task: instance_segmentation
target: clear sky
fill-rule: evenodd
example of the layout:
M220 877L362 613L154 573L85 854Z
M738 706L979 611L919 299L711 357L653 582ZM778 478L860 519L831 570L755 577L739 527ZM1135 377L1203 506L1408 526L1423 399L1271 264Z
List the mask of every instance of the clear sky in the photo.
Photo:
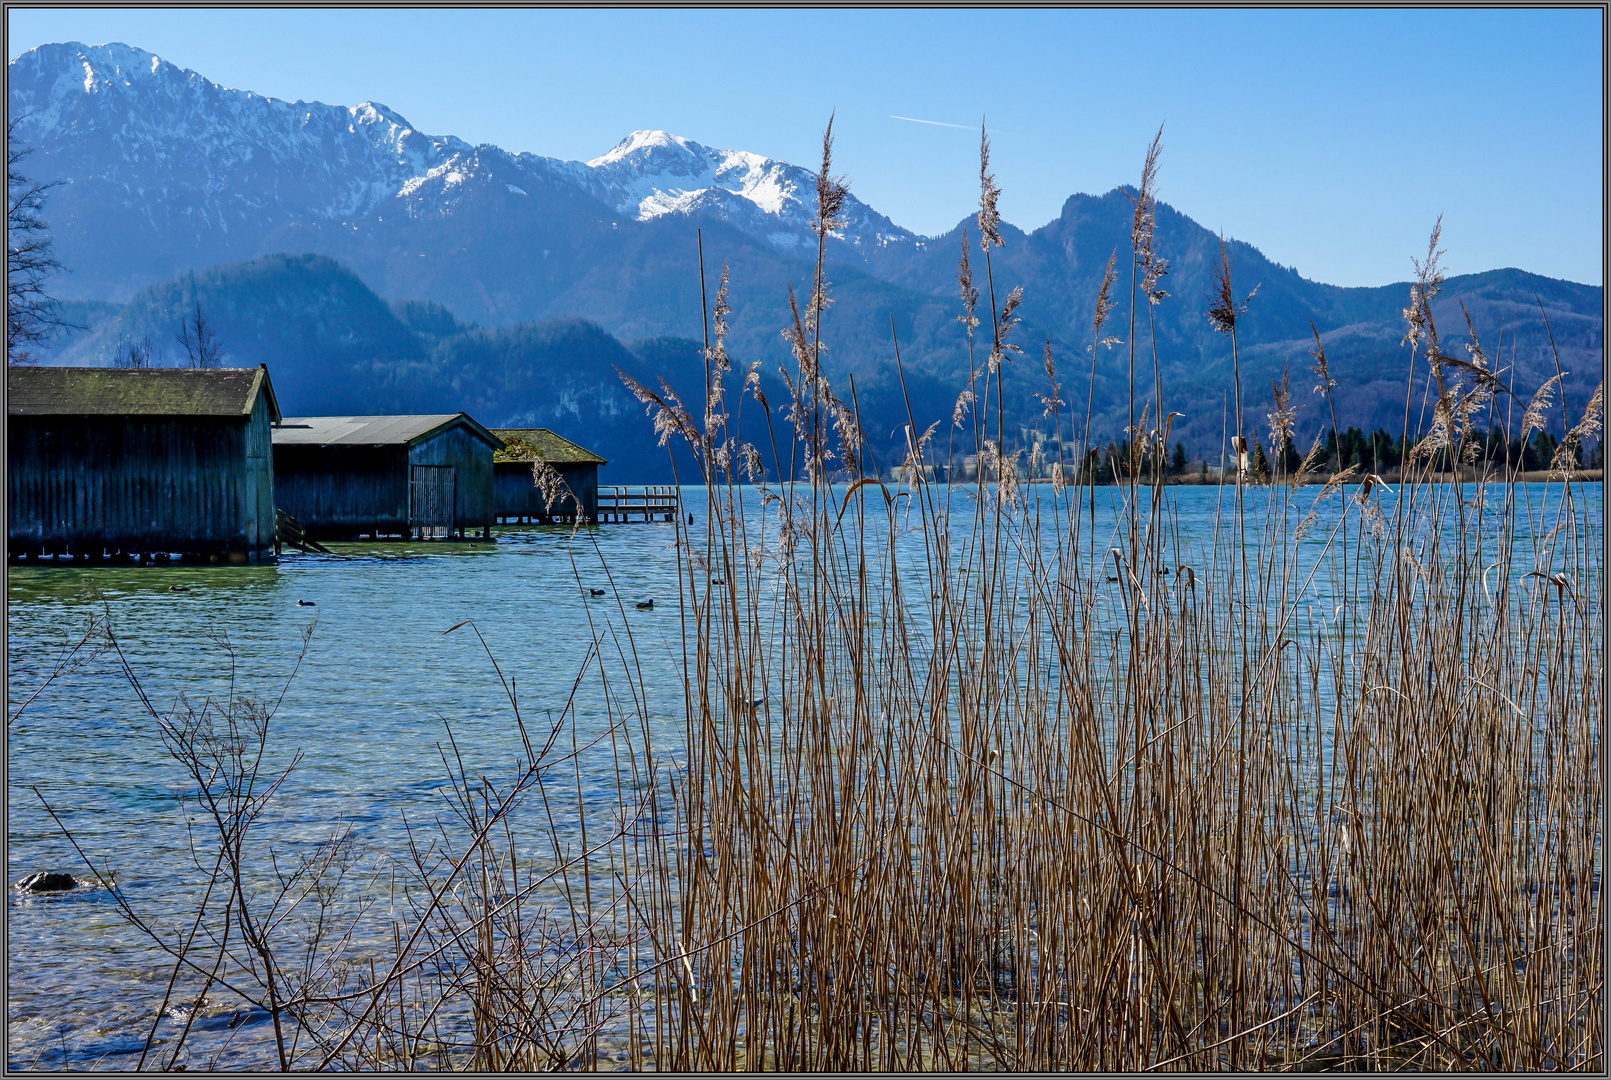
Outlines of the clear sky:
M988 119L1004 218L1028 230L1054 219L1067 196L1135 182L1152 132L1165 123L1159 196L1206 226L1244 240L1315 281L1370 286L1405 279L1439 213L1451 273L1508 266L1600 285L1604 242L1604 28L1601 10L877 10L145 10L8 9L8 58L47 41L126 42L228 86L293 100L385 103L422 131L574 160L598 157L633 129L660 128L715 147L748 150L814 169L824 121L836 111L836 166L862 200L917 233L946 231L977 206L977 124Z

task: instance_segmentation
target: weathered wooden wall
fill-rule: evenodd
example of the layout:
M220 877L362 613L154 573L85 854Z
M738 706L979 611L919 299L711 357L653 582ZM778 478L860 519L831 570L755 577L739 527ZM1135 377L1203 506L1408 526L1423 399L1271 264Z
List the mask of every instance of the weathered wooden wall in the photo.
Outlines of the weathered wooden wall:
M463 423L457 423L416 442L410 449L408 461L409 465L449 465L455 468L455 529L462 535L487 532L494 522L493 447Z
M494 465L496 514L500 517L545 517L548 513L542 496L533 483L532 462L498 462ZM552 466L576 497L585 515L591 520L596 520L598 511L598 466L593 463L561 463ZM575 512L568 499L554 504L552 513L570 515Z
M265 451L270 441L266 406L261 397L250 418L159 416L8 416L8 540L12 554L124 552L130 554L169 553L235 555L253 561L271 556L274 533L272 456Z
M598 511L598 465L593 463L566 464L562 463L553 466L579 500L583 513L591 520L596 520Z
M406 536L411 530L410 467L414 465L451 466L454 470L454 532L460 535L486 532L493 522L492 447L460 422L408 446L400 442L381 446L361 445L274 444L276 505L301 523L309 537L320 540L349 538L360 534Z
M309 537L321 540L347 538L358 534L405 535L409 529L408 452L406 445L332 445L282 444L273 446L276 505L301 523Z
M269 396L260 393L243 435L246 469L249 482L242 491L241 511L251 536L259 538L264 546L271 548L276 536L275 491Z

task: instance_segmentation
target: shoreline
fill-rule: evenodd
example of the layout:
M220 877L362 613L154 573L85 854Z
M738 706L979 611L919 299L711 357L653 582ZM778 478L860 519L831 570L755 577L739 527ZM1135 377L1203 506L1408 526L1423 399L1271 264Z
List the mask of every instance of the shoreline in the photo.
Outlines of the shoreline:
M1462 470L1458 477L1459 483L1563 483L1562 475L1546 470L1535 470L1511 474L1481 473L1475 470ZM1162 486L1235 486L1235 478L1230 474L1190 474L1162 477ZM1295 485L1288 479L1259 481L1250 479L1247 486L1322 486L1332 483L1336 473L1307 475L1300 485ZM1604 469L1575 469L1570 477L1571 482L1604 483ZM1456 475L1448 472L1422 475L1418 480L1434 483L1455 483ZM1381 473L1381 479L1392 485L1400 483L1401 469L1394 468ZM1048 485L1053 482L1050 478L1020 479L1026 485ZM1106 481L1094 485L1098 487L1128 487L1127 481ZM1352 479L1343 486L1358 486L1366 473ZM1150 480L1138 480L1137 486L1151 487L1154 483ZM1067 481L1067 487L1083 487L1089 485ZM953 483L970 484L976 481L966 480Z

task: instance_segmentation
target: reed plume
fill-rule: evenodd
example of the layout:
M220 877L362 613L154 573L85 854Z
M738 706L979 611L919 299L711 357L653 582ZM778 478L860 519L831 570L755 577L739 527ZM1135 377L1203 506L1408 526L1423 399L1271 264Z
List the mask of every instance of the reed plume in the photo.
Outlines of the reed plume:
M981 249L987 252L991 246L1001 247L1005 245L999 231L1000 217L997 206L1000 190L989 168L990 143L985 127L982 122L980 145L980 207L977 213L977 223L979 228Z

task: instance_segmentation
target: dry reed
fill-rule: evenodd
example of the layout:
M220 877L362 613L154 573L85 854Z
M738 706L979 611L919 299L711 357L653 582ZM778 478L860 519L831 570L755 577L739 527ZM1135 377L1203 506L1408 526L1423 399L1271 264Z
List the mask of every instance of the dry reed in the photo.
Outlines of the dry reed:
M1505 469L1483 466L1477 489L1439 482L1427 454L1392 493L1377 476L1303 496L1297 483L1260 484L1238 469L1236 497L1205 550L1190 547L1168 496L1137 497L1135 466L1107 556L1082 474L1033 498L1018 486L1001 436L1003 332L1020 293L998 308L988 255L999 239L987 140L982 138L980 216L992 350L981 402L970 379L954 409L953 429L996 408L997 432L972 425L985 469L966 493L927 484L921 440L911 445L906 488L863 477L834 488L833 446L802 420L834 406L817 347L826 305L819 267L806 332L795 331L794 431L806 482L759 487L765 516L749 509L717 441L690 439L710 491L709 519L683 575L688 764L674 791L673 847L640 854L666 905L658 944L678 987L643 1054L659 1069L1602 1068L1599 736L1604 665L1600 526L1571 482L1553 490L1549 511ZM1406 314L1438 377L1432 438L1451 448L1493 403L1479 376L1468 397L1444 378L1429 306L1440 282L1436 231ZM1162 300L1150 208L1158 141L1152 143L1136 208L1135 259L1149 307ZM1253 297L1237 298L1224 250L1209 318L1236 354L1236 326ZM1291 438L1295 408L1283 380L1270 416L1273 450ZM964 257L960 276L969 336L979 295ZM1110 305L1111 265L1096 307L1094 358ZM1164 431L1131 412L1132 449ZM1334 386L1316 333L1317 371L1329 401ZM1238 364L1235 445L1245 449ZM1579 437L1598 429L1598 395ZM1547 392L1523 421L1540 423Z

